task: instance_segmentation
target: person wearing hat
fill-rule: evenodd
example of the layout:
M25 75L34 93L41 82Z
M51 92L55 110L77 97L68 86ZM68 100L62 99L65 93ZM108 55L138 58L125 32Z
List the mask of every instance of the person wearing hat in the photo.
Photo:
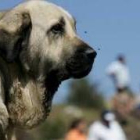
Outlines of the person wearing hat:
M114 113L113 113L110 111L106 110L101 113L101 117L100 121L97 121L92 124L89 129L89 131L88 140L126 140L126 137L123 130L117 121L116 121Z

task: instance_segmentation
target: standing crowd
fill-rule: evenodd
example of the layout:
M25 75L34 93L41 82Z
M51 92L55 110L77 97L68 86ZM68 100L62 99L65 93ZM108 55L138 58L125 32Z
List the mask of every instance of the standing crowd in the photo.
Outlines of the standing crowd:
M115 114L112 112L108 110L104 110L101 114L100 119L97 121L96 121L90 126L89 131L90 132L86 133L86 128L87 126L85 121L81 119L80 119L73 121L67 134L66 135L65 140L126 140L126 137L124 132L120 125L116 119Z

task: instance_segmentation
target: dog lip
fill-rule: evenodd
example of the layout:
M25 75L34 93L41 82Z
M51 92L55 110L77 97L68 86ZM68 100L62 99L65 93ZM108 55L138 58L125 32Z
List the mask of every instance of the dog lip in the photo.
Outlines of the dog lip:
M71 72L71 74L72 78L79 79L84 77L88 75L90 72L92 68L92 65L88 67L88 68L81 71L75 71Z
M61 84L61 82L65 80L70 78L70 76L65 70L65 72L61 69L62 70L58 69L56 70L52 70L46 77L44 85L45 83L45 91L44 95L45 95L43 103L45 107L46 115L47 116L48 116L51 110L52 100L55 94L55 93L58 89Z
M67 70L73 79L74 78L79 79L84 77L88 75L90 72L94 63L95 60L96 59L92 57L91 59L87 57L86 56L84 60L83 58L83 62L82 59L79 59L80 61L78 64L77 59L73 59L69 60L66 66ZM96 56L97 55L95 52L95 58Z
M51 110L52 100L54 96L54 95L58 88L61 83L62 82L58 79L57 75L58 71L56 70L54 70L50 72L46 77L44 85L45 87L45 91L44 96L43 103L45 107L46 116L48 116Z

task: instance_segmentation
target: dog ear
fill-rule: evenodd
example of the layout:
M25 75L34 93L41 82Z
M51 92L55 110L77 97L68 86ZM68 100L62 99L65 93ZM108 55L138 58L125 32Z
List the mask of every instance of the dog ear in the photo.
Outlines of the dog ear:
M29 39L29 35L31 30L31 21L29 13L22 13L11 11L12 12L7 12L0 20L0 56L2 56L6 61L11 62L15 61L18 57L21 51Z

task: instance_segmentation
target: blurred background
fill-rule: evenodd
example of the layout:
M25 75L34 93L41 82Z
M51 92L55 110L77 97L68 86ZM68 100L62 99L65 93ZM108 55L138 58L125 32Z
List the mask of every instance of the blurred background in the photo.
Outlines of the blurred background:
M79 0L47 0L59 5L68 10L75 18L77 22L77 31L81 38L90 44L97 51L98 55L93 69L89 76L84 79L78 80L70 80L63 83L56 94L53 102L52 111L46 122L39 127L33 130L25 132L21 130L17 130L17 136L22 140L63 140L69 129L70 123L75 119L79 118L83 118L86 122L89 127L94 121L100 120L100 115L103 109L109 109L118 112L118 116L122 115L120 112L125 110L118 111L120 107L116 105L120 103L118 92L112 79L106 72L108 67L112 62L117 61L116 59L118 55L123 54L127 65L127 69L129 69L129 74L130 78L129 85L129 89L131 89L131 95L127 94L126 101L124 108L128 107L127 103L132 103L130 109L128 111L126 116L118 119L125 133L128 140L140 140L140 102L139 98L140 94L140 66L138 62L140 50L140 8L139 9L140 1L138 0ZM0 0L0 10L5 10L11 8L24 1L22 0ZM114 100L114 97L118 99L118 101ZM88 126L87 131L88 135L88 133Z

